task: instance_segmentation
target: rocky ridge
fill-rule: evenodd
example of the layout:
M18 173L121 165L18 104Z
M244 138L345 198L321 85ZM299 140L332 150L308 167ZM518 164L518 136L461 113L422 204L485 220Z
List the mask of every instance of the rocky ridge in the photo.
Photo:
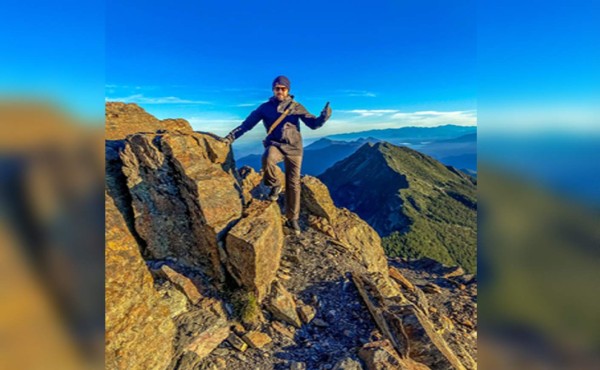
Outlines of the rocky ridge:
M302 180L302 235L296 236L283 227L282 202L266 202L259 174L248 168L237 169L230 149L212 134L174 130L154 132L144 131L119 140L106 141L106 364L108 368L231 369L381 369L388 368L427 369L476 368L476 280L457 267L449 267L428 259L413 261L385 258L378 233L354 213L335 206L327 188L316 178L305 176ZM107 126L120 124L109 120L113 105L107 105Z

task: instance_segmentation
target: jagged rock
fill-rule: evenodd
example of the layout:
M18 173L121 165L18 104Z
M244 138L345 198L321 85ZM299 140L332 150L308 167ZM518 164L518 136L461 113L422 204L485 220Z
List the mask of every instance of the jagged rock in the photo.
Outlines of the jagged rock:
M233 323L235 324L231 326L231 330L236 334L239 336L240 336L244 335L246 331L243 325L239 323Z
M174 365L184 362L189 362L191 367L195 367L191 363L197 363L207 356L221 343L226 339L230 332L230 324L227 319L227 315L224 309L222 301L213 298L205 297L200 302L196 309L185 313L176 318L176 323L179 329L179 334L175 340L176 352L181 355L173 357L170 368L175 369L182 368L181 363L178 368Z
M389 273L390 277L396 281L402 286L406 289L410 291L414 291L415 289L414 285L407 279L394 267L390 267L389 269Z
M312 306L308 305L302 305L298 307L298 313L300 317L304 323L308 323L315 317L316 313L316 311Z
M240 351L243 352L248 348L248 344L235 334L231 332L227 338L227 341L235 348Z
M196 304L203 298L201 294L198 289L190 279L175 271L167 265L162 265L159 271L170 281L182 291L193 304Z
M363 368L361 364L357 361L351 358L346 358L337 362L334 366L332 370L362 370Z
M141 132L153 132L164 129L174 131L176 130L188 132L192 131L190 123L183 119L170 119L160 120L149 114L143 109L137 105L132 103L112 102L107 102L105 106L105 136L106 140L118 140L123 139L128 135Z
M462 267L458 266L456 266L452 268L448 268L450 269L442 275L443 277L448 279L449 278L461 276L465 274L465 272Z
M334 223L339 212L338 208L334 204L330 196L329 191L325 185L321 181L314 177L310 176L304 176L301 181L302 206L315 216L326 218L330 223Z
M441 316L440 314L440 321L442 328L446 331L450 332L454 331L455 328L453 323L451 319L446 316L447 315L442 314Z
M135 221L135 229L146 245L146 252L151 258L162 259L169 257L176 257L186 264L204 267L208 274L223 279L218 242L224 232L241 216L242 206L239 185L233 171L234 164L230 150L227 146L209 135L199 134L166 133L161 135L147 134L138 134L127 137L124 150L120 154L123 165L122 170L127 179L127 185L131 194Z
M425 365L414 361L408 358L400 358L388 340L383 340L365 344L360 350L358 354L360 358L364 361L367 369L370 370L386 370L390 369L405 370L426 370L430 368Z
M255 293L259 304L267 294L279 268L283 244L283 230L280 220L280 212L276 203L255 201L247 211L247 216L240 220L229 232L226 239L227 261L227 267L234 278L240 285Z
M195 339L184 348L184 352L192 352L196 354L200 360L207 356L221 343L229 336L229 329L225 326L213 326L195 337Z
M427 283L426 285L422 286L422 290L427 293L432 294L438 294L442 292L441 288L435 284L433 283Z
M314 318L313 323L314 325L320 327L328 327L329 325L328 323L321 319L317 319L319 318L315 319Z
M262 184L263 175L262 171L257 173L251 166L244 166L238 170L242 183L244 199L245 204L248 205L253 199L266 200L270 189L266 186ZM278 166L275 170L275 176L279 179L281 184L285 184L285 175Z
M329 223L327 218L316 216L311 214L308 218L309 225L319 231L320 231L334 239L336 238L335 232L333 228Z
M290 368L290 370L306 370L306 364L303 362L292 362Z
M275 321L271 323L271 327L274 331L279 333L284 336L290 339L294 339L294 333L292 332L283 325L280 323L276 321Z
M276 280L273 284L273 289L272 294L267 304L267 309L272 313L275 318L290 324L298 328L301 328L302 323L296 311L296 305L293 296L279 283Z
M251 331L247 333L241 338L252 348L259 349L270 343L271 343L272 339L267 334L257 331Z
M171 317L181 312L177 305L171 306L170 300L163 299L153 286L153 279L143 260L137 243L127 226L123 217L116 207L112 197L105 195L105 236L106 240L105 269L106 288L105 295L106 304L105 323L105 355L106 367L114 369L154 368L165 368L169 363L174 353L173 342L176 332L176 327Z

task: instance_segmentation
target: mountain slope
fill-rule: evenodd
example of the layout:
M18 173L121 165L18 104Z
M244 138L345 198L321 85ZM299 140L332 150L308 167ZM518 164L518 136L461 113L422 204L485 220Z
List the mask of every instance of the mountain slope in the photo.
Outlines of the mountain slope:
M447 167L430 157L411 149L382 142L375 144L366 144L351 156L337 163L318 177L328 186L337 205L355 212L377 230L384 239L384 246L389 256L430 257L447 264L458 264L471 272L476 271L476 180L451 167Z

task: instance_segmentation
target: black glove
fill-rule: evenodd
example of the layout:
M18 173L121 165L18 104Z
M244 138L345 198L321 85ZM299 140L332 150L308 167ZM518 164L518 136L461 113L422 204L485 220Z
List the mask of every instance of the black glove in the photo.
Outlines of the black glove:
M330 107L329 106L330 103L328 101L325 106L321 112L321 116L325 118L325 120L329 119L332 113L332 111Z

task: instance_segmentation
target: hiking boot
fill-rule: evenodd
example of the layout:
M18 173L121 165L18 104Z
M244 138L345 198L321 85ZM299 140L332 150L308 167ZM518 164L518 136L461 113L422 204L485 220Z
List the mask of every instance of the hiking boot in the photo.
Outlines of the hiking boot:
M268 196L268 199L272 201L277 201L281 192L282 188L281 186L275 186L273 187L272 187Z
M297 220L287 220L285 225L293 230L296 235L300 235L301 231L301 229L299 225Z

